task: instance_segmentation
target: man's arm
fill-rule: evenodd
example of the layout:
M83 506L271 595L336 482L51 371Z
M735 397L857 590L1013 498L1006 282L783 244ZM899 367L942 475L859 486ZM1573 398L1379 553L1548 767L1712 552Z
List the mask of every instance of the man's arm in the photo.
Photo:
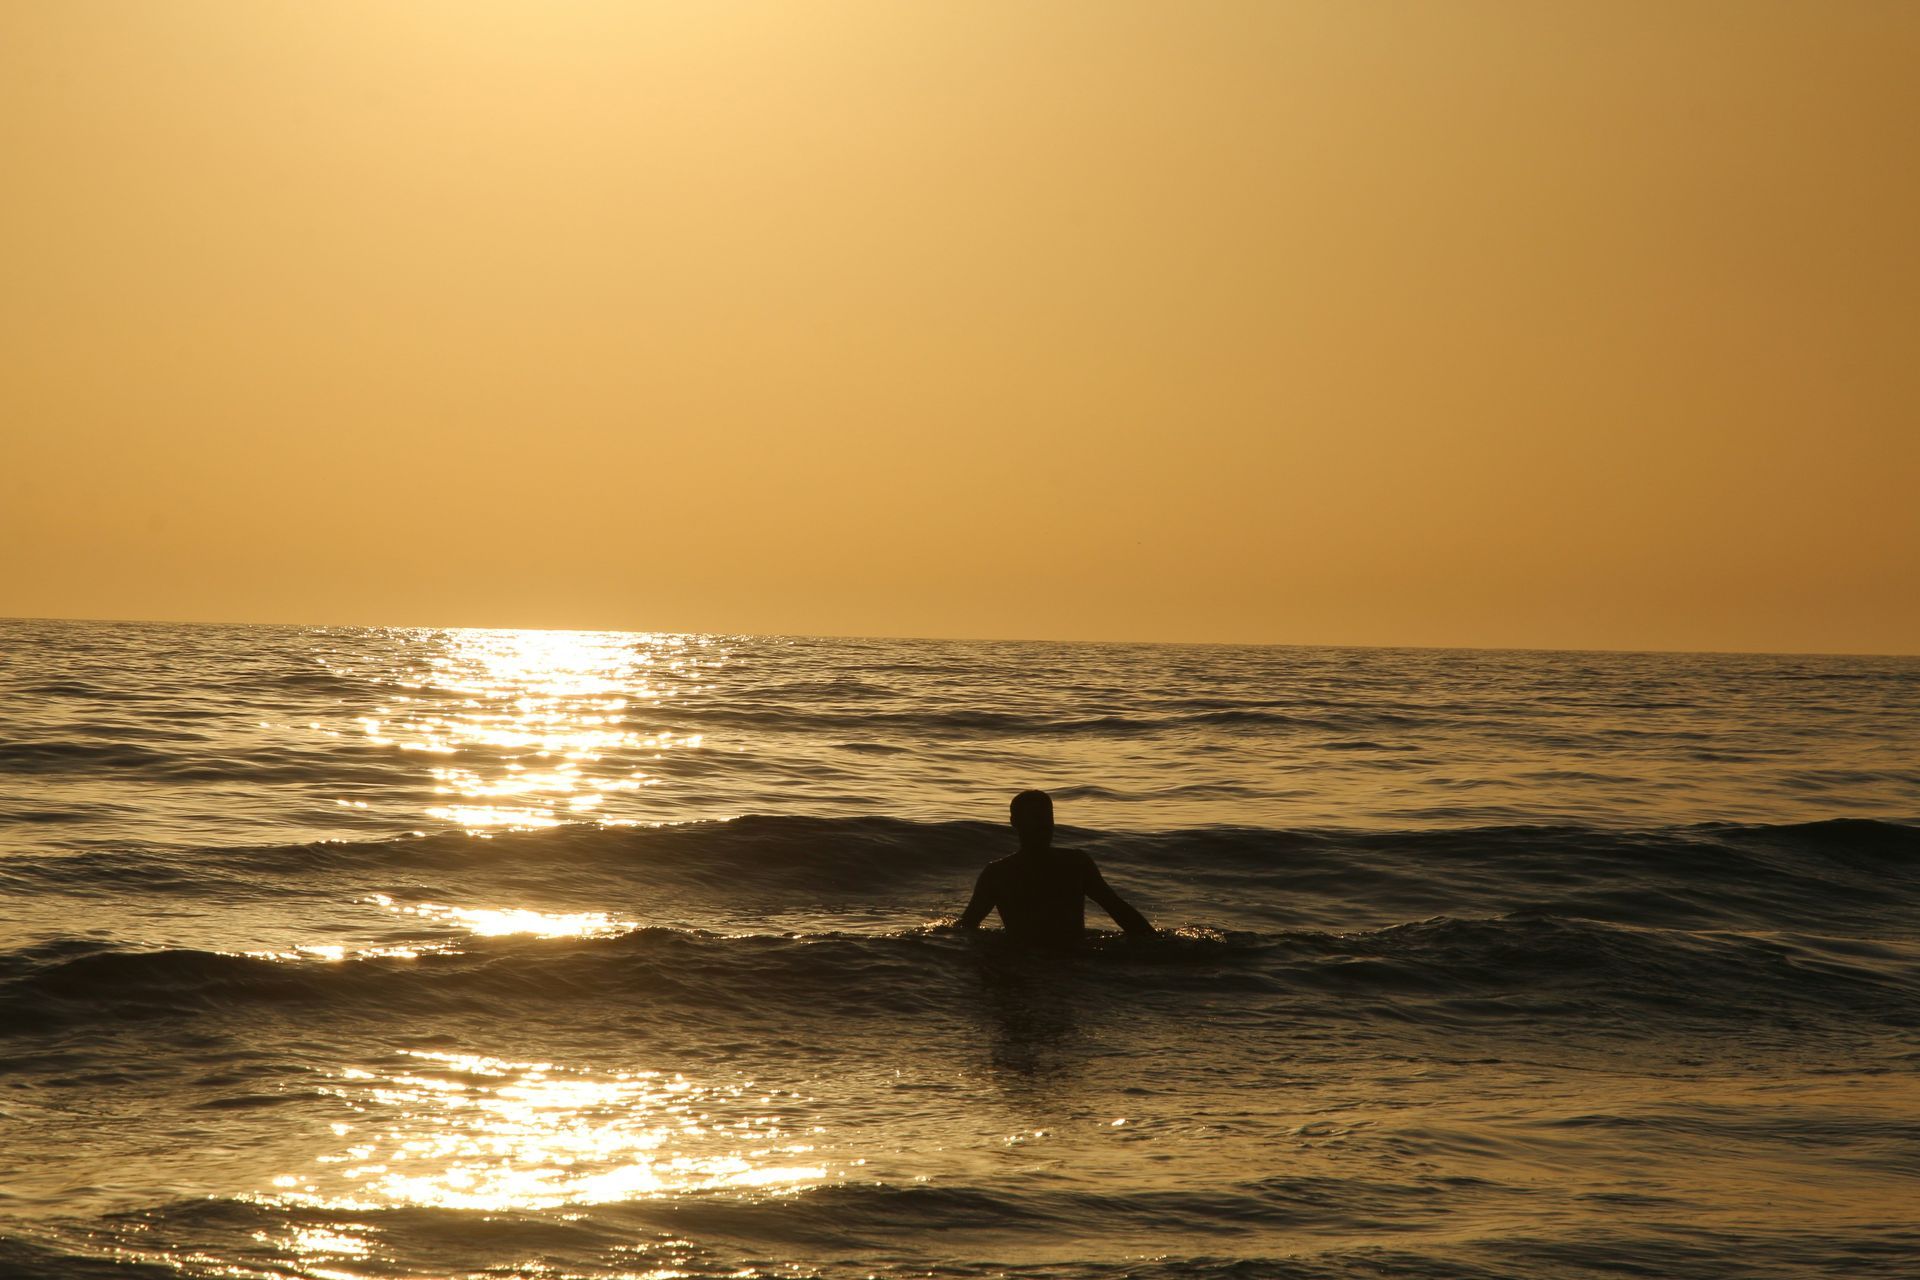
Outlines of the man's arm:
M956 927L966 929L976 929L994 907L996 901L991 879L991 867L982 871L977 881L971 900L956 923Z
M1105 881L1092 859L1088 857L1085 864L1085 892L1108 913L1111 918L1129 935L1154 936L1157 931L1143 915L1120 897Z

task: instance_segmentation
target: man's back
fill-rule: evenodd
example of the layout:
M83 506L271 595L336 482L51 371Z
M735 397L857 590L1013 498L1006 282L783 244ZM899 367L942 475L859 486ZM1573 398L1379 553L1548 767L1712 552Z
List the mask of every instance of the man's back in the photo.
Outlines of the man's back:
M1108 886L1091 858L1081 851L1052 849L1053 817L1051 799L1044 792L1030 791L1017 796L1011 806L1012 822L1020 838L1020 850L988 865L979 876L972 898L957 922L960 928L975 929L990 911L998 910L1008 935L1028 941L1071 942L1084 936L1084 899L1091 896L1129 934L1151 935L1156 932L1148 921Z
M1080 938L1085 931L1084 904L1092 862L1085 854L1070 850L1053 849L1041 852L1018 852L989 864L981 877L989 886L995 906L1009 936L1032 941L1066 941Z

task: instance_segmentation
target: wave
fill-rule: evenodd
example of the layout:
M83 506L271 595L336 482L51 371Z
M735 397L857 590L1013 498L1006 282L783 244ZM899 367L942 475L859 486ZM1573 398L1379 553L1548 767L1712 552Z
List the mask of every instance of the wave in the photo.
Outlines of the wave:
M1435 919L1352 933L1186 931L1145 940L1100 933L1079 948L1036 950L1010 944L993 931L973 935L932 926L886 934L730 934L652 926L601 939L479 938L455 950L323 960L180 949L146 951L64 939L0 954L0 1025L30 1027L314 1005L381 1018L473 1009L532 1017L579 1009L645 1008L649 1017L770 1026L932 1016L1038 982L1091 1006L1164 1002L1172 1013L1200 998L1233 996L1279 1015L1319 1020L1524 1018L1618 1027L1649 1016L1715 1022L1806 1017L1920 1027L1920 947L1629 928L1536 914L1492 919Z
M491 1213L479 1233L468 1211L424 1206L331 1211L258 1199L180 1199L102 1220L90 1231L33 1229L38 1240L0 1237L0 1272L23 1277L200 1275L211 1250L246 1258L260 1274L327 1274L297 1252L300 1236L373 1234L404 1245L393 1274L477 1274L475 1245L573 1257L568 1275L631 1275L636 1242L668 1242L676 1276L756 1275L750 1260L783 1255L794 1275L862 1274L887 1280L1000 1277L1064 1280L1352 1280L1385 1274L1434 1280L1548 1275L1594 1280L1626 1273L1703 1280L1735 1275L1776 1280L1831 1274L1890 1279L1910 1274L1920 1235L1896 1214L1719 1229L1713 1223L1620 1217L1605 1226L1558 1223L1523 1233L1447 1233L1445 1225L1540 1191L1533 1185L1468 1177L1384 1174L1371 1178L1292 1175L1218 1178L1196 1186L1160 1189L1049 1188L1024 1178L994 1185L845 1181L778 1196L696 1193L583 1207L562 1217ZM1614 1208L1680 1206L1662 1197L1618 1197ZM1026 1262L979 1261L1011 1252Z
M106 1250L90 1253L86 1243L78 1241L59 1244L35 1242L0 1233L0 1274L12 1280L151 1280L177 1280L182 1273L177 1266L128 1258L122 1251Z
M457 832L418 834L366 841L326 841L199 850L125 848L0 859L0 886L18 891L124 887L145 890L157 882L184 887L312 878L394 870L458 873L466 878L536 867L573 876L651 883L660 879L738 888L747 875L759 886L873 884L949 873L1005 851L1004 828L981 822L929 823L879 817L837 819L748 815L741 818L643 827L572 824L539 831L507 831L481 839Z
M658 709L653 717L677 731L709 731L718 727L745 726L759 731L855 734L866 728L906 731L924 737L974 736L983 733L1012 737L1091 736L1126 737L1216 727L1349 733L1430 724L1427 717L1395 711L1343 708L1334 703L1315 713L1277 710L1289 702L1212 700L1196 704L1174 700L1132 712L1088 716L1032 714L966 707L945 711L876 709L856 703L810 709L785 701L735 700L725 704L681 703Z
M179 947L155 950L65 938L0 952L0 1028L22 1029L318 1008L341 1020L474 1013L528 1017L621 1016L645 1008L647 1021L750 1026L771 1035L816 1021L943 1017L1043 979L1097 1009L1147 1001L1178 1017L1196 1001L1242 1001L1253 1018L1289 1024L1387 1020L1441 1024L1504 1022L1632 1034L1637 1024L1780 1025L1784 1019L1905 1028L1920 1025L1920 829L1871 820L1617 832L1581 827L1515 827L1391 833L1215 828L1156 833L1066 832L1162 919L1216 922L1148 942L1108 936L1040 959L998 937L894 925L952 910L981 863L1005 850L1005 830L989 823L752 816L655 828L578 826L480 839L457 835L191 851L126 849L0 859L0 893L143 902L170 899L200 913L252 898L335 902L358 891L443 900L449 886L472 901L519 902L560 882L586 903L650 902L650 927L603 939L486 938L414 917L379 942L421 954L289 959ZM683 927L689 922L754 919L757 912L795 922L794 933ZM806 924L831 902L846 903L865 932Z
M1212 827L1146 834L1062 828L1061 843L1080 847L1150 898L1235 927L1367 928L1437 916L1489 916L1528 912L1635 927L1913 937L1920 898L1920 828L1866 818L1783 825L1706 825L1631 832L1576 826L1525 826L1394 832ZM963 890L982 863L1007 851L1006 829L992 823L749 815L735 819L645 827L576 825L476 839L459 833L196 850L126 848L0 858L0 892L285 894L325 885L430 881L484 893L556 881L627 902L669 892L720 904L749 897L768 911L850 897L917 913Z
M151 782L196 784L206 782L363 784L392 787L391 759L401 748L385 748L362 742L337 742L322 750L289 746L227 755L203 732L134 726L101 726L101 737L20 741L0 745L0 774L91 776L104 775ZM169 742L170 746L143 746L130 738Z

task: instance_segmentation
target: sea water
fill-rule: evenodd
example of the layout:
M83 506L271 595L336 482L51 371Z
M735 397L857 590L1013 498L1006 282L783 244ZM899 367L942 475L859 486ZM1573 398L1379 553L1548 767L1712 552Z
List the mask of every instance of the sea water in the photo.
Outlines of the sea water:
M1920 659L990 643L418 629L247 627L0 621L0 1274L275 1277L1914 1276L1920 1258ZM1039 953L946 928L982 864L1010 849L1006 800L1028 786L1053 792L1062 832L1167 933Z

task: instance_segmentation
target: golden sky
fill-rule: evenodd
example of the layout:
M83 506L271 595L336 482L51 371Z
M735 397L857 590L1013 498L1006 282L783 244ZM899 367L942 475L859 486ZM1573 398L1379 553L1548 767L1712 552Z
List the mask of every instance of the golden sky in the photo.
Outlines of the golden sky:
M0 1L0 615L913 635L1920 652L1920 5L1899 0L1331 3L1084 0L741 4L701 0Z

